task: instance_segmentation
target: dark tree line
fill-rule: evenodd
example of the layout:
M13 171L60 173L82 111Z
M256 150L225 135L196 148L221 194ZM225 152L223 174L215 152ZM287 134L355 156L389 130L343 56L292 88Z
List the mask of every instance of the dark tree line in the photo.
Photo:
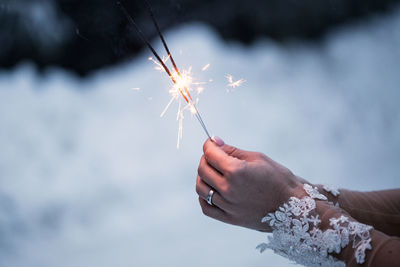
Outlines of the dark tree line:
M72 70L81 75L85 75L91 71L130 58L143 48L143 44L129 25L114 1L104 0L0 0L0 68L9 68L24 60L31 60L41 68L51 65L59 66ZM210 24L226 39L238 40L244 43L250 43L259 36L267 36L283 43L294 39L308 39L317 41L333 27L351 21L365 18L378 12L385 12L393 8L398 1L394 0L327 0L321 1L307 0L150 0L162 30L185 22L198 21ZM123 3L150 39L156 35L143 0L125 1Z

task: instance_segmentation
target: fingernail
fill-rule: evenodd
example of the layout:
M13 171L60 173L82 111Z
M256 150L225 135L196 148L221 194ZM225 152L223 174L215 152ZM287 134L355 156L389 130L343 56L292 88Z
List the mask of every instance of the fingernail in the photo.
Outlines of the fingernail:
M213 136L212 138L211 136L211 140L219 146L223 146L225 144L223 140L217 136Z

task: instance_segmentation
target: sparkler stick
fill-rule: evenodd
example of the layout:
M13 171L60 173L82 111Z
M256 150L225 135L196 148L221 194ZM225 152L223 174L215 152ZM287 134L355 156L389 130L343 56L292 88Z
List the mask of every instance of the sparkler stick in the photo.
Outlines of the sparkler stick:
M181 75L178 68L168 47L162 33L156 20L150 4L147 0L145 0L147 7L154 25L160 38L165 49L178 76L181 77ZM193 107L195 110L195 114L200 123L204 130L207 136L210 138L210 136L199 112L195 104L194 103L192 98L186 86L184 88L186 93L190 100L191 101L188 101L188 100L182 92L181 93L184 97L186 101L186 102L190 102Z
M143 42L146 44L162 67L164 69L175 85L177 84L177 80L173 76L171 72L165 64L158 54L144 35L140 28L129 14L121 2L117 2L117 3L127 19L135 28ZM147 7L154 25L165 49L170 59L175 71L180 78L182 73L180 73L163 36L156 20L153 12L151 6L147 0L145 0ZM178 88L182 96L189 105L193 107L195 115L206 134L209 138L211 138L209 133L201 116L192 98L187 87L183 85L185 92L183 92L182 88Z
M156 20L150 4L147 0L145 2L146 4L152 20L155 27L161 40L164 47L168 55L169 57L170 55L171 62L175 70L179 76L181 76L176 64L171 54L169 49L163 36Z
M160 57L151 45L139 27L135 22L131 16L129 14L121 2L117 2L117 3L127 19L135 28L139 35L139 36L141 39L147 46L151 51L153 54L157 59L163 68L167 73L175 84L176 82L174 78L168 68Z

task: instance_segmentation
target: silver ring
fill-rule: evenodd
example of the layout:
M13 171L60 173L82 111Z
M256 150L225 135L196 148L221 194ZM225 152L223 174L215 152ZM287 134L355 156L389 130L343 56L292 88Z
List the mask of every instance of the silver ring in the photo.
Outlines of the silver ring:
M212 206L213 205L212 201L213 193L214 195L214 190L211 189L208 194L207 199L207 203Z

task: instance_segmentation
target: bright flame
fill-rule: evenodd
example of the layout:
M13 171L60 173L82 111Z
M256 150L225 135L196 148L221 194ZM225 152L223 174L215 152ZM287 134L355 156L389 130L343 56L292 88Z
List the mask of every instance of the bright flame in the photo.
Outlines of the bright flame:
M190 66L187 70L183 70L180 74L175 71L171 72L171 78L174 82L173 86L169 89L169 93L171 96L171 98L161 113L159 117L163 117L167 111L174 101L178 101L178 109L176 115L176 119L178 122L177 147L178 149L183 135L183 127L184 111L189 110L192 114L196 114L197 111L194 105L197 104L198 100L197 96L204 91L204 87L197 87L195 92L196 94L196 104L191 95L193 92L193 86L205 84L205 82L194 82L192 73L192 69ZM152 58L150 59L157 65L156 69L158 70L165 71L160 67L161 65ZM170 58L168 57L163 59L164 62Z
M192 91L192 85L193 79L191 75L191 66L188 70L184 70L181 74L176 73L178 72L173 72L172 75L173 80L175 80L175 82L173 86L169 91L172 96L180 97L179 96L179 92L184 98L185 100L189 105L192 100L192 98L190 94L190 91Z

